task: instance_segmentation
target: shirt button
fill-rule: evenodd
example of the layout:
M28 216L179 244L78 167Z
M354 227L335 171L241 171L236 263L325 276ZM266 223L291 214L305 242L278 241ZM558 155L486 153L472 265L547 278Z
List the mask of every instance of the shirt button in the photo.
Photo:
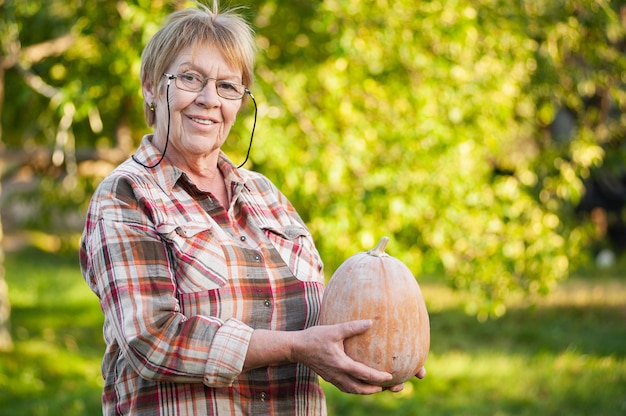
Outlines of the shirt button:
M261 256L259 254L255 254L254 259L256 262L260 262L261 260Z
M266 392L262 392L261 394L260 392L260 400L264 402L265 401L266 401L268 396Z
M266 300L265 299L264 304L266 307L270 307L271 306L271 302L270 300Z
M244 236L240 236L240 239L242 242L246 240L246 237Z

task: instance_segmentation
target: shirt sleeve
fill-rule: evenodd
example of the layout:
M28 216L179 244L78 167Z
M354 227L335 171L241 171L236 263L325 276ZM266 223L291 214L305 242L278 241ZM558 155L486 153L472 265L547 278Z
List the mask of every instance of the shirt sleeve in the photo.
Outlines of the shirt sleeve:
M135 371L145 379L174 382L201 382L212 387L229 386L242 371L245 358L253 329L235 319L223 321L214 317L198 315L189 317L182 314L176 295L176 284L167 250L148 214L147 203L137 196L131 181L117 178L100 187L93 197L81 246L81 265L85 278L99 298L105 317L105 336L107 344L117 343Z

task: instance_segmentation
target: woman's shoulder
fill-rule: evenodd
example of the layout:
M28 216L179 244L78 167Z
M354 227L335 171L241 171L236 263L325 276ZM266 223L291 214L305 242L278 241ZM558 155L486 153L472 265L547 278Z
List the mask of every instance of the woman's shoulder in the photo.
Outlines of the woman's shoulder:
M272 204L278 203L282 205L285 204L291 209L291 204L288 199L273 181L263 174L255 171L247 171L242 175L245 180L245 187L249 193L256 196L264 199L267 203Z
M99 190L112 190L120 186L131 186L137 183L143 182L145 176L133 161L129 158L116 167L102 180L98 186Z
M164 198L171 192L167 191L169 180L163 180L159 181L158 177L164 175L157 175L153 172L149 172L143 167L139 165L131 158L130 158L113 169L99 184L92 197L92 200L108 201L106 204L111 206L120 203L124 205L135 205L138 200L149 199L151 200L156 198L160 199Z
M261 190L266 190L270 189L274 191L278 190L277 186L266 176L262 173L256 171L246 170L240 170L240 174L245 181L245 185L250 188L255 188Z
M279 189L277 185L266 176L261 173L250 171L246 171L245 186L247 192L243 192L244 199L254 203L255 207L265 207L266 215L273 216L286 216L299 223L303 223L295 208L287 196Z

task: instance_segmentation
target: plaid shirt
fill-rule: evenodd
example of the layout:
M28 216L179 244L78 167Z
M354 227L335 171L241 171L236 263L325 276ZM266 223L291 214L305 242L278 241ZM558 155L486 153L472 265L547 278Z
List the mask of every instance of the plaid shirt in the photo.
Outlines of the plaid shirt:
M208 193L200 191L183 172L164 159L157 167L148 169L129 159L112 172L100 185L92 198L81 243L80 258L83 277L98 297L104 314L104 337L107 345L101 368L105 382L102 400L104 415L318 415L326 413L325 400L317 375L306 366L296 364L262 368L242 373L243 364L253 329L292 331L304 329L317 323L324 282L321 260L306 226L287 200L268 179L257 173L235 168L222 153L218 165L224 175L231 203L227 211ZM159 152L151 143L151 136L145 136L134 157L150 166L158 160Z

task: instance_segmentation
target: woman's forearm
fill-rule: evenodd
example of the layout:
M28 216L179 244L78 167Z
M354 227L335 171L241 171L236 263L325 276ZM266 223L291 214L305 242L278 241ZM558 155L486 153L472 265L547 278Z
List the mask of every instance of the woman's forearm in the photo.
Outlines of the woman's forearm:
M267 366L283 365L293 362L293 349L297 338L301 336L301 331L291 331L293 332L261 330L253 330L244 364L243 371L247 371Z

